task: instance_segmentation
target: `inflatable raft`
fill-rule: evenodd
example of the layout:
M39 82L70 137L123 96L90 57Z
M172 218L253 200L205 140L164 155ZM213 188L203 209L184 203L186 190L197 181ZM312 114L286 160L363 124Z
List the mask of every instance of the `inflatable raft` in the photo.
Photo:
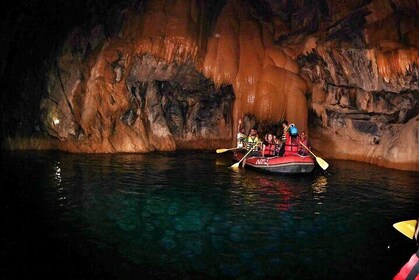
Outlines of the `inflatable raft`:
M243 166L266 172L275 173L295 174L308 173L312 172L315 166L315 160L310 156L302 156L298 154L291 154L293 155L281 156L266 157L258 156L249 156L243 160ZM233 153L233 160L237 162L241 160L245 154L241 150Z

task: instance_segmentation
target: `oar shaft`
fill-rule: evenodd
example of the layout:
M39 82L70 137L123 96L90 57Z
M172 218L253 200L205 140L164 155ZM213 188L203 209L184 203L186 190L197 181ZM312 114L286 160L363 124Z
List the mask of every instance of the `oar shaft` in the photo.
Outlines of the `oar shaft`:
M299 142L306 150L310 152L310 154L314 156L317 162L322 169L325 170L329 167L329 165L326 161L321 158L316 156L311 150L300 141Z
M243 158L239 160L238 164L240 164L253 150L253 148L252 148L242 157Z
M253 151L258 144L257 142L256 144L252 146L250 150L241 158L243 159L238 160L240 161L236 163L231 166L232 167L239 167L240 163Z
M305 145L300 141L299 143L312 155L316 158L318 157Z

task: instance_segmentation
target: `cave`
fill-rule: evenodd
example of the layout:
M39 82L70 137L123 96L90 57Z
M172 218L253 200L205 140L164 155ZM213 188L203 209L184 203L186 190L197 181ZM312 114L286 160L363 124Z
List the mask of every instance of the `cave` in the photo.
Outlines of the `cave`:
M391 279L419 257L414 239L418 233L419 109L419 4L416 0L16 0L0 2L0 137L2 152L0 159L0 208L2 215L0 276L4 279L54 278L64 279ZM312 147L287 154L271 142L270 153L253 152L267 136L287 141L285 119L298 132L307 134ZM250 146L238 147L238 139L255 130L260 134Z
M190 150L206 150L235 145L238 121L243 119L246 130L256 126L260 133L277 133L283 120L290 120L301 130L307 130L315 151L324 157L360 161L403 170L418 170L419 119L418 114L419 82L418 6L412 1L355 1L337 2L321 0L315 1L226 0L208 1L131 0L119 1L77 1L73 4L57 1L18 1L2 11L1 78L1 130L2 148L10 150L58 150L76 153L106 153Z

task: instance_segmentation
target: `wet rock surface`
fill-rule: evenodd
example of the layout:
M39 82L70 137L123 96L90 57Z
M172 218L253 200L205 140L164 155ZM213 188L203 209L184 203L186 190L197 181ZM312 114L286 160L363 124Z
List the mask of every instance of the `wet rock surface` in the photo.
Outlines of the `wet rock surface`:
M24 6L19 2L5 13L2 42L1 70L2 84L2 132L3 146L9 148L49 148L77 152L131 152L170 151L178 149L207 149L233 145L238 121L242 119L246 128L257 126L261 135L278 128L278 123L286 118L301 130L308 130L314 147L322 156L366 161L394 168L419 170L416 148L418 144L419 54L418 8L414 1L311 1L239 1L235 0L206 2L153 0L134 1L89 3L67 9L70 15L80 13L80 22L65 21L66 6L55 3L40 3ZM39 36L23 37L38 26ZM57 35L52 35L49 26L54 26ZM33 45L21 45L32 38Z

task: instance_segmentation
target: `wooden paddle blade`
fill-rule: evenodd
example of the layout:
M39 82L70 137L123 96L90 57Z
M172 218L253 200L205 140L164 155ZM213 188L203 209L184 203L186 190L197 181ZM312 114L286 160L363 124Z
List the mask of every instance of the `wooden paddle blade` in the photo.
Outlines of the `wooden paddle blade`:
M415 231L415 229L417 221L415 220L406 220L408 221L404 221L393 224L393 227L406 236L410 239L413 239Z
M326 170L329 166L329 165L326 161L319 157L316 157L316 160L320 167L324 170Z

